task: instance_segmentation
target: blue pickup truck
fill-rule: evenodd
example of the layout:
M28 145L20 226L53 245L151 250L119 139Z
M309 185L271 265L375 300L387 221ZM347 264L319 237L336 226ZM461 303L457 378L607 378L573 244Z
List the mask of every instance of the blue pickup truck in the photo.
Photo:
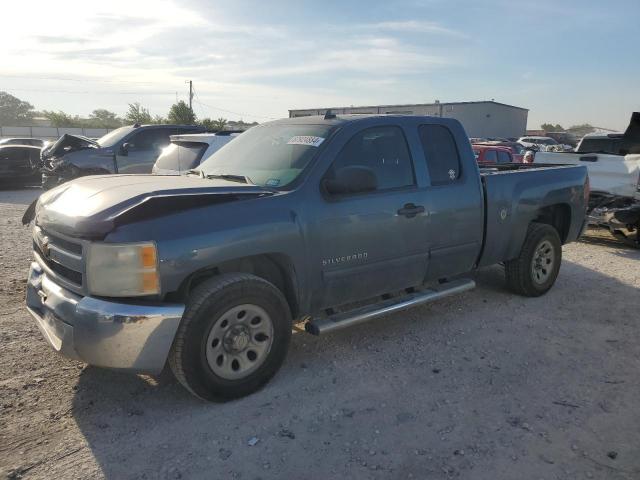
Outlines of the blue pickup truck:
M576 240L584 227L589 188L585 166L544 166L516 164L478 165L464 129L457 120L415 116L339 116L329 115L281 120L260 125L239 136L186 176L111 175L79 178L48 191L25 214L24 222L33 222L34 258L29 274L26 304L47 341L60 353L93 365L140 372L158 373L168 363L179 381L195 395L210 400L234 398L256 391L274 375L285 359L294 323L305 322L306 332L319 335L473 288L475 283L464 275L483 266L504 263L507 287L524 296L541 296L553 286L560 268L562 244Z

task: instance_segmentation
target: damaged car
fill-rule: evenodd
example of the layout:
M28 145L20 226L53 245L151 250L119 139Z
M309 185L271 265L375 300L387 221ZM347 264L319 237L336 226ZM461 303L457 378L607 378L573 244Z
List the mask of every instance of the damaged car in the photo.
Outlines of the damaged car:
M52 144L44 148L41 153L42 188L49 189L67 181L81 176L120 173L150 173L157 158L165 147L169 145L171 135L204 132L204 127L192 125L136 125L122 127L108 133L96 141L80 135L65 134Z
M600 139L593 141L589 138L582 139L576 153L563 153L539 152L535 154L535 163L540 164L579 164L587 167L591 184L591 194L589 202L588 218L590 226L607 228L613 235L640 249L640 112L634 112L628 127L624 133L608 137L606 143Z

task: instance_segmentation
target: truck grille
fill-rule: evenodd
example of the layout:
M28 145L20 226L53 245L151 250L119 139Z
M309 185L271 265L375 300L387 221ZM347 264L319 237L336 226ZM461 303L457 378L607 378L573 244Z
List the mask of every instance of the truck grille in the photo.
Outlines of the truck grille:
M83 287L84 268L83 259L83 247L82 243L64 238L58 234L50 232L37 226L34 228L33 245L34 251L41 262L60 280L77 290Z

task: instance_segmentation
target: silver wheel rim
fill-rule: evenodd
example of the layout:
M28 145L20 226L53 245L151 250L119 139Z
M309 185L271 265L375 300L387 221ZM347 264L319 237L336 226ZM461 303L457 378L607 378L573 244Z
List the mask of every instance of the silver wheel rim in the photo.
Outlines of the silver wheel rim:
M554 248L550 241L544 239L536 248L532 261L531 267L532 279L537 284L544 284L551 276L554 266L555 261L554 254Z
M216 375L222 378L231 380L243 378L255 371L266 359L270 351L273 341L273 325L270 317L263 308L252 304L243 304L232 308L219 317L211 329L207 338L206 357L209 366Z

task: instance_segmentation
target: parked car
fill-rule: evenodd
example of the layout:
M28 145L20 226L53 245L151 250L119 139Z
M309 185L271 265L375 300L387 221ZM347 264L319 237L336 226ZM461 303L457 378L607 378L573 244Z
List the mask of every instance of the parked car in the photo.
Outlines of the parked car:
M505 140L507 141L491 141L475 143L475 145L483 145L505 147L509 149L513 160L512 161L516 163L524 163L524 156L526 149L520 144L516 142Z
M584 165L588 168L591 185L591 193L588 212L588 220L591 225L607 228L615 235L640 248L640 112L633 114L628 128L624 133L611 137L603 135L583 137L575 153L536 152L535 162L539 164L569 164Z
M26 211L23 222L33 221L34 257L27 285L27 306L48 342L59 352L97 366L133 371L160 372L167 360L178 380L193 394L208 400L238 397L256 391L276 373L286 356L294 321L306 321L306 331L317 336L475 287L474 280L460 276L481 267L504 263L508 287L518 294L534 297L545 294L553 285L560 269L562 244L578 239L585 222L588 178L585 166L538 167L510 164L479 170L463 126L456 119L424 116L328 115L321 117L298 117L261 124L239 136L186 176L115 176L79 178L45 193Z
M170 144L170 135L203 132L203 127L191 125L133 125L119 128L108 133L96 141L82 136L65 134L54 143L42 150L42 187L47 189L78 177L88 175L122 173L151 173L152 167L163 148Z
M30 185L38 185L40 182L39 162L40 156L40 148L35 146L6 144L0 146L0 186L7 187L14 187Z
M217 151L232 140L239 135L243 131L221 131L223 132L180 135L172 135L170 138L171 142L169 146L165 148L157 159L152 169L152 174L163 175L177 175L184 174L191 169L195 168Z
M496 164L515 163L512 154L511 149L499 146L474 144L472 148L475 157L478 164Z
M526 148L534 148L543 150L544 148L549 146L558 145L558 142L552 138L548 137L538 136L527 136L519 138L517 142Z
M577 140L575 135L569 132L545 132L545 136L552 138L559 144L567 145L572 148L576 148Z
M0 146L7 145L26 145L39 147L41 148L48 144L49 142L42 139L27 137L20 138L8 138L0 139Z

